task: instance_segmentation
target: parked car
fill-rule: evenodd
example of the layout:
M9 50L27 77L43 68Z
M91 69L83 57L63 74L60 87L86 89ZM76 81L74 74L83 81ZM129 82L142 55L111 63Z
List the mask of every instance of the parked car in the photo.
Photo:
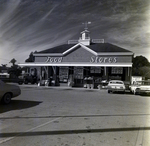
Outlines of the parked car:
M22 85L24 81L23 79L17 78L0 78L0 80L1 80L6 83L19 83L17 84Z
M13 98L20 95L21 93L21 88L20 90L19 86L11 84L7 84L0 80L0 100L2 103L3 104L9 104L11 102L11 98Z
M108 89L108 93L113 92L111 93L116 92L120 92L125 93L125 85L123 81L119 80L112 80L110 81L109 82L107 87Z
M133 83L133 84L129 86L130 90L130 92L136 95L138 94L141 95L146 94L150 94L150 81L142 80L144 81L137 81Z
M1 80L6 83L18 83L19 85L23 84L24 80L22 78L18 77L14 78L10 77L10 74L6 73L0 73L0 80Z
M129 87L131 93L137 95L135 94L139 94L139 88L142 83L142 81L134 81L133 84L132 83Z

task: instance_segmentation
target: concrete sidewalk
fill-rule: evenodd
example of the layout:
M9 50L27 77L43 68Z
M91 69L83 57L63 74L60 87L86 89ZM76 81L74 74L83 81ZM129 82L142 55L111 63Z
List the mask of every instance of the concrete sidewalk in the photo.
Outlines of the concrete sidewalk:
M101 90L105 91L108 89L90 89L82 87L70 87L66 85L65 87L65 85L55 86L39 86L36 84L23 84L18 86L21 86L19 87L28 88L46 88L59 89L66 89L70 90L68 89L73 90L93 90L100 91Z
M88 91L103 92L107 92L107 89L97 89L93 88L95 89L90 89L82 87L71 87L62 85L60 86L39 86L36 84L32 85L34 84L27 84L29 85L24 84L22 85L18 85L22 88L34 88L39 89L37 88L41 89L45 89L50 88L48 89L53 89L60 90L58 89L69 90L81 90ZM127 90L126 89L125 94L131 94L130 91L131 90Z

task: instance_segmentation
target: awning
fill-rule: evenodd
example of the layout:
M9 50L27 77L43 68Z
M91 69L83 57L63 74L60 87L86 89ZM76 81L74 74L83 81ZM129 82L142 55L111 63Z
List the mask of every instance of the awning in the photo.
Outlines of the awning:
M33 62L29 63L21 63L17 65L22 66L90 66L88 67L93 66L108 67L132 67L132 63L44 63L36 62Z

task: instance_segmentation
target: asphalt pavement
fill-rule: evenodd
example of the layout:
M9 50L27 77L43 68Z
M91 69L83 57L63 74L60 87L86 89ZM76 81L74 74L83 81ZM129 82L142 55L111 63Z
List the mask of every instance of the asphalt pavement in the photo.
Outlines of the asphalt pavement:
M3 146L64 146L150 146L150 96L142 96L127 94L108 94L106 90L79 88L73 88L65 86L56 87L52 86L49 87L33 85L20 85L22 92L22 94L12 100L11 104L5 106L1 104L0 113L0 145Z

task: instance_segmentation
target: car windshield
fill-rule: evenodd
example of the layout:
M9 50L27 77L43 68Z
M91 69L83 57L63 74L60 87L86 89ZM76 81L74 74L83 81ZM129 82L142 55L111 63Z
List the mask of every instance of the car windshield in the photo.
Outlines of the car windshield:
M150 85L150 82L148 81L144 81L143 80L142 85Z
M150 81L137 81L132 84L136 85L150 85Z

